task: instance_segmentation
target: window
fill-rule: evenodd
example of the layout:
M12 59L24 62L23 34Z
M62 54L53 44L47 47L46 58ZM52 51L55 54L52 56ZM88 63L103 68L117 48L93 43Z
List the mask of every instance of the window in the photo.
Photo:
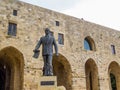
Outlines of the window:
M16 16L17 16L17 10L13 10L13 15Z
M116 46L112 45L111 44L112 54L116 54L115 47Z
M87 50L92 50L91 46L87 38L86 40L85 38L84 43L84 49Z
M56 21L56 26L59 26L60 22L59 24L59 21Z
M64 45L64 35L59 33L58 34L58 43Z
M84 40L84 49L87 50L96 51L96 47L93 39L89 36L87 36Z
M8 35L15 36L16 36L17 28L17 24L11 23L9 23L8 30Z

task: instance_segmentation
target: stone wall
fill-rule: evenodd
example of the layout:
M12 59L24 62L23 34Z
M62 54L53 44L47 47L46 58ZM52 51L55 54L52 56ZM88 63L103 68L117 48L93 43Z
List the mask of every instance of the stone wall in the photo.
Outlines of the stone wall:
M64 86L68 88L70 87L74 90L87 90L86 87L86 72L84 71L90 71L85 69L88 67L84 65L90 65L85 63L88 62L86 61L92 60L92 62L96 64L96 69L98 72L98 79L99 85L98 83L99 90L110 90L109 70L109 66L114 60L119 66L120 62L120 49L120 43L119 45L120 37L120 32L109 28L92 23L84 20L69 16L56 12L40 7L25 3L18 1L12 1L10 2L6 0L1 0L0 3L0 49L7 48L5 47L11 46L17 49L23 54L24 60L24 71L23 73L24 77L23 86L23 90L36 90L39 79L42 75L43 60L42 59L41 53L40 51L40 55L38 59L33 58L33 50L38 41L40 37L44 35L44 30L47 26L53 33L54 31L54 36L57 42L60 54L59 63L61 63L65 69L64 71L67 73L67 69L71 75L68 75L69 86L67 81L66 80ZM84 49L84 39L87 37L91 37L95 44L95 50L91 51L87 50ZM17 24L17 34L16 36L12 36L8 35L8 26L9 22ZM58 33L60 33L64 34L64 45L62 45L58 44ZM116 53L117 54L113 55L111 49L111 45L115 45ZM17 10L19 15L15 16L13 14L13 10ZM56 21L60 22L60 26L56 26ZM60 79L65 78L64 75ZM59 75L59 70L58 73ZM40 50L41 51L41 47Z

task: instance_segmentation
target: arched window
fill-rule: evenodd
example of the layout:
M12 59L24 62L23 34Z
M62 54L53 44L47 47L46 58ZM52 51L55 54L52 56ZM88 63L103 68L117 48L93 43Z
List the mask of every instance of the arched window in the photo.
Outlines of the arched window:
M88 40L86 38L84 41L84 49L89 50L91 50L91 46Z
M94 50L95 52L95 46L94 42L92 38L88 36L88 38L87 36L84 40L84 49L87 50Z

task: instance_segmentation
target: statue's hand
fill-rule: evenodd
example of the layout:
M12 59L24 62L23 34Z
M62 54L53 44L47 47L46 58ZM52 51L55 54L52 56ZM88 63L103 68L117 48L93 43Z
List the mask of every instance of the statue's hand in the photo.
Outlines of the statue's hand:
M35 50L37 49L33 50L34 54L33 56L34 58L38 58L40 53L40 50Z
M36 49L34 50L32 51L34 52L39 52L41 51Z

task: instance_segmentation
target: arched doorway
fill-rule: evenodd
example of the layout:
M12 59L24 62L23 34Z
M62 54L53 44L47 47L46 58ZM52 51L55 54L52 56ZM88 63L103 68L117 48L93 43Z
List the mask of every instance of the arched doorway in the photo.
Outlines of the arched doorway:
M55 54L53 57L53 72L55 76L57 76L58 87L59 86L63 86L67 89L65 90L72 90L72 78L71 67L68 61L63 55L59 54L58 58Z
M109 78L110 82L110 90L120 90L120 67L117 62L114 61L110 63L108 71L109 76L110 80Z
M24 61L22 53L15 48L10 46L5 48L4 47L1 51L0 49L0 83L1 87L0 85L0 90L22 90L23 84L23 79L24 65Z
M98 70L97 66L93 60L91 59L87 60L87 61L85 65L86 81L86 84L87 90L99 90L99 86L98 77Z

